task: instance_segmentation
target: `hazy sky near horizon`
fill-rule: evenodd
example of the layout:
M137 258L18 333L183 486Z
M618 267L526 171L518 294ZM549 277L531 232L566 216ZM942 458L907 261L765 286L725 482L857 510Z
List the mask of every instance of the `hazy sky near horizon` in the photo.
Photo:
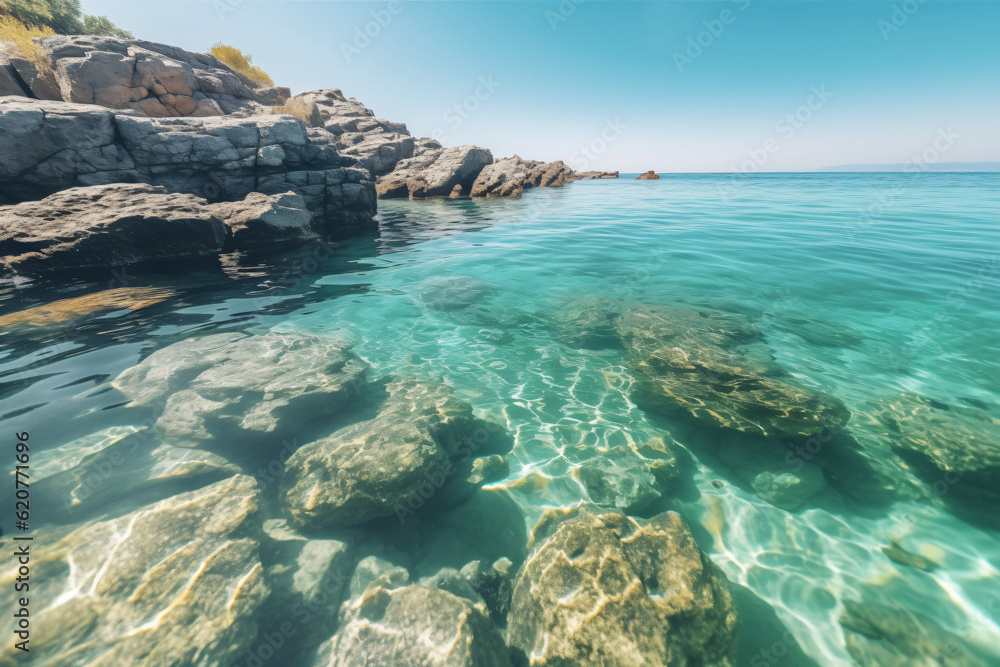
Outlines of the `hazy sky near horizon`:
M579 0L497 1L375 0L364 2L332 0L83 0L85 11L106 15L141 38L203 52L218 40L241 48L278 82L296 92L335 87L363 102L380 117L405 122L414 136L437 136L446 145L474 144L492 149L494 155L566 161L574 168L632 171L794 171L857 163L899 163L923 154L940 162L999 161L1000 153L1000 2L953 0L701 0L619 1Z

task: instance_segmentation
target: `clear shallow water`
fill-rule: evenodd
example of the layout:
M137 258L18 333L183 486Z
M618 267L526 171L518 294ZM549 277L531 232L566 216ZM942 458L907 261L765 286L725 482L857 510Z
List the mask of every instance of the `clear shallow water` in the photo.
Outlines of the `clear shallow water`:
M989 174L825 174L740 177L699 175L666 177L659 181L590 180L508 201L379 202L384 228L379 239L344 242L334 259L312 263L307 249L267 263L232 258L223 272L197 268L180 278L136 270L114 284L170 286L176 295L139 311L118 310L41 329L10 328L0 360L3 425L39 433L50 453L35 464L56 470L96 444L89 434L119 435L142 425L107 382L151 351L185 337L217 330L290 331L345 336L371 368L370 376L431 375L442 378L481 413L503 421L516 436L509 480L501 483L523 509L529 527L546 507L567 507L589 499L573 470L617 448L661 438L687 463L683 473L645 513L676 508L692 526L701 546L742 590L736 595L744 617L739 664L748 664L781 641L790 652L783 664L851 664L839 618L844 600L861 600L925 613L1000 663L1000 535L953 516L922 482L901 468L880 431L866 419L872 401L906 392L954 406L975 406L1000 417L1000 176ZM727 435L643 412L629 398L633 378L621 349L586 350L563 342L557 320L572 304L594 296L625 302L711 308L744 316L764 333L776 362L802 386L835 396L853 412L848 430L878 468L907 482L891 503L869 504L851 497L847 479L791 512L764 501L711 451ZM939 564L932 573L892 562L880 551L892 541ZM4 307L10 312L54 297L30 286L7 286ZM82 282L58 287L68 297L95 287Z

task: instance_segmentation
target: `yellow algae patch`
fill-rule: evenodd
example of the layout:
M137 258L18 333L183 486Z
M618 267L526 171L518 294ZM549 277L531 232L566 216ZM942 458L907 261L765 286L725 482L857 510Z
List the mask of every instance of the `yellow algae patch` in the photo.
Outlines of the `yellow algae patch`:
M175 295L172 290L165 288L118 288L61 300L6 315L0 317L0 327L20 325L39 327L64 323L78 317L105 310L138 310L161 302Z

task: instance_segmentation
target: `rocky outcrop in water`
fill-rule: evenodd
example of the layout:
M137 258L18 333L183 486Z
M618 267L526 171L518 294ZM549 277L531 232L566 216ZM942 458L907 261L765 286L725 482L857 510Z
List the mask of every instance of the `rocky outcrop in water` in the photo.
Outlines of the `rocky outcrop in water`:
M9 93L46 100L98 105L114 109L129 109L152 117L211 116L239 113L256 113L279 102L288 93L272 87L261 87L210 55L190 52L176 47L139 40L127 40L111 37L79 35L55 35L34 41L48 58L51 69L40 73L36 65L29 60L8 54L7 58L22 83Z
M288 460L281 484L281 494L285 511L296 526L315 527L358 524L376 518L395 515L403 522L429 501L453 505L467 499L481 484L507 476L503 457L514 443L501 426L475 418L470 405L454 397L449 387L437 383L406 380L389 383L387 401L374 419L348 426L324 438L303 446Z
M287 116L232 117L188 119L175 118L161 119L118 113L96 106L6 98L0 100L0 194L18 201L37 199L67 188L133 181L165 186L170 192L197 194L214 201L243 200L250 192L278 195L291 191L301 196L310 212L314 229L323 234L346 235L374 227L375 199L373 186L365 171L349 167L352 161L339 155L328 132L307 129L301 121Z
M139 509L124 516L83 525L62 534L46 533L44 551L31 561L31 663L38 665L230 664L254 641L258 631L255 614L269 594L259 556L258 490L253 478L240 475ZM3 601L8 609L16 609L14 585L16 562L12 558L3 571ZM22 654L8 641L1 656L4 663L14 664ZM35 637L46 638L36 644Z
M619 178L619 171L610 172L592 171L586 171L584 172L576 172L575 175L577 179L604 179Z
M525 160L514 154L514 157L503 158L484 167L472 185L470 195L476 197L492 197L515 196L522 194L524 190L536 187L557 187L573 180L574 172L561 161L549 163L532 160Z
M346 98L339 89L328 89L302 93L287 100L284 105L284 110L306 119L314 127L322 127L336 137L337 146L341 153L357 159L359 164L371 171L373 176L380 176L391 172L401 160L414 157L417 146L442 148L440 144L430 139L413 139L404 124L376 118L375 113L353 98Z
M441 589L416 585L388 590L380 586L371 587L348 606L343 625L328 643L321 646L313 667L360 667L372 665L419 665L430 667L507 667L511 665L509 652L498 629L490 619L486 607Z
M595 514L582 509L558 523L554 531L528 558L518 575L508 618L507 642L531 656L532 665L732 665L737 619L726 579L698 547L684 521L671 511L642 524L619 513Z
M653 170L648 170L650 171L645 172L637 177L636 176L636 180L659 180L660 176Z
M340 413L352 405L359 395L364 383L365 365L350 353L348 345L338 340L309 335L273 333L257 336L234 333L223 333L190 338L156 351L136 366L121 373L111 384L131 400L132 407L153 407L158 415L155 427L176 446L250 448L254 444L287 434L305 432L309 420L322 421Z
M471 146L459 146L442 149L426 149L419 155L400 162L392 173L379 178L376 187L378 196L384 198L397 198L404 197L417 198L457 196L469 194L476 179L484 167L494 162L489 150Z

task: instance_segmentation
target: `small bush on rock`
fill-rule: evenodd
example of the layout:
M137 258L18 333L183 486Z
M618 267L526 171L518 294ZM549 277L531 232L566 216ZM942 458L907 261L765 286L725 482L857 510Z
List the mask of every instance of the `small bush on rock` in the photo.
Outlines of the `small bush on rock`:
M220 43L213 44L209 53L234 70L259 85L266 86L273 86L275 82L262 69L254 65L250 55L245 54L235 47Z

